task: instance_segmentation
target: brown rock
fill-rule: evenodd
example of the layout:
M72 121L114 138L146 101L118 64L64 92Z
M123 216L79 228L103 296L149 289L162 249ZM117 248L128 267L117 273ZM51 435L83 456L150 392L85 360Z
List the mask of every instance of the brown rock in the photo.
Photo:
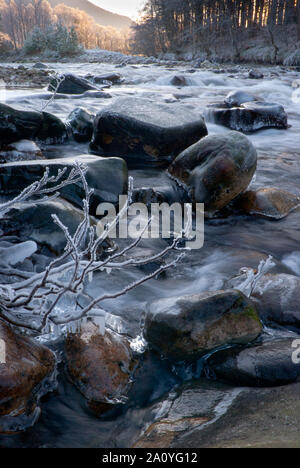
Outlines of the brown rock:
M285 217L300 205L300 198L288 192L274 188L262 188L255 191L248 191L241 195L241 196L236 202L235 206L241 210L248 214L262 216L267 218L280 219Z
M30 339L14 332L4 321L0 320L0 337L2 345L5 346L5 363L0 363L0 432L14 432L20 429L18 418L21 418L25 425L30 419L32 414L36 411L37 407L38 397L42 389L42 383L45 378L51 375L55 366L55 360L54 356L50 350L43 346L34 342Z
M135 365L129 343L126 339L111 331L106 330L105 335L100 335L98 327L91 322L90 321L82 330L80 334L73 334L68 336L66 341L65 348L68 372L73 383L88 401L91 409L98 413L102 413L110 409L115 405L124 402L131 383L131 378Z

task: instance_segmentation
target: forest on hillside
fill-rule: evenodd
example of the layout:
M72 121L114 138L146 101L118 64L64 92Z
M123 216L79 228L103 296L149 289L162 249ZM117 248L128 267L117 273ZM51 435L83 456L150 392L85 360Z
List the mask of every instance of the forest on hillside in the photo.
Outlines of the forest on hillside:
M67 6L62 2L53 8L47 0L0 0L0 51L18 50L23 48L30 53L41 53L47 48L66 55L71 52L75 53L79 46L89 49L96 48L111 50L125 53L129 51L129 43L130 29L122 30L97 24L93 18L80 9Z
M134 49L136 53L155 55L162 53L172 52L178 55L188 51L192 55L202 53L209 57L231 58L237 61L243 58L243 54L250 49L260 49L258 53L269 55L268 60L262 60L276 63L282 60L281 54L287 51L299 50L300 44L300 0L156 0L147 0L141 20L135 27Z

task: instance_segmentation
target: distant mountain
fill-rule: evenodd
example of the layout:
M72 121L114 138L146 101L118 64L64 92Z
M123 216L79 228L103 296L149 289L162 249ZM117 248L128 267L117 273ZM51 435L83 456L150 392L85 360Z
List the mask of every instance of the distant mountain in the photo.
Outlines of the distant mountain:
M75 8L82 10L92 17L93 17L96 23L103 26L111 26L120 29L128 28L132 26L133 22L129 17L121 15L115 14L109 11L97 6L93 3L87 0L48 0L52 7L54 7L59 4L64 4L70 7Z

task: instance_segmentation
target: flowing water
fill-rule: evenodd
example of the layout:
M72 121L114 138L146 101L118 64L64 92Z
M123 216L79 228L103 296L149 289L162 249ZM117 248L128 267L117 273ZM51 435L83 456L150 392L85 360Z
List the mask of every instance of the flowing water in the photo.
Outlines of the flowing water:
M300 94L291 87L292 82L299 77L299 73L279 69L265 69L265 79L250 81L242 71L230 74L201 70L191 73L182 67L171 69L153 65L128 66L119 70L113 65L103 64L50 64L57 72L70 72L81 75L120 72L125 78L125 83L108 89L113 99L64 99L51 102L46 110L64 119L76 106L83 106L95 113L104 106L112 104L119 96L146 97L156 102L180 103L183 108L202 114L206 105L223 100L229 91L237 89L249 91L269 102L277 102L284 106L288 114L291 127L287 130L268 129L248 136L257 149L259 157L257 173L251 187L276 187L300 195L300 151L299 146L300 124ZM300 276L300 209L277 222L239 215L205 222L205 247L187 256L184 261L162 278L153 280L125 296L103 304L109 315L110 325L133 338L140 334L140 325L145 303L154 299L220 289L225 281L237 273L241 267L257 267L260 261L271 254L276 261L275 271L287 272ZM166 362L153 356L147 359L146 373L137 378L128 404L102 419L98 419L90 414L83 399L68 381L61 364L58 390L43 399L41 417L36 425L25 433L13 436L0 436L0 447L128 447L150 417L146 408L188 377L188 373L173 372ZM103 289L113 291L144 274L142 270L128 270L121 275L114 273L104 278L102 274L94 279L91 290ZM42 93L42 90L7 90L6 97L7 103L21 109L41 110L45 102L40 98L33 99L30 95ZM131 170L135 187L154 187L164 185L167 179L164 171L150 170ZM48 147L46 154L48 158L71 156L87 153L89 148L84 144L70 143L66 146ZM179 89L169 84L174 74L186 74L189 86ZM227 133L227 128L208 123L209 133ZM164 246L164 241L157 241L153 244L145 241L141 247L157 249Z

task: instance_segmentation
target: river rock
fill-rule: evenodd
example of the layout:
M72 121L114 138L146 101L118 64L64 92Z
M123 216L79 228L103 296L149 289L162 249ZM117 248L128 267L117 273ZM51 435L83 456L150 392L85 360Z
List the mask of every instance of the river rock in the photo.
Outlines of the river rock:
M46 112L41 112L18 110L3 104L0 104L0 140L2 144L6 144L13 143L20 140L31 140L40 141L49 144L63 143L67 138L67 132L65 124L59 119L53 115Z
M171 80L171 85L178 87L184 87L189 86L187 79L184 75L175 75Z
M122 83L123 79L122 75L121 75L117 73L109 73L102 75L93 77L93 82L97 84L107 84L105 83L114 84L118 84Z
M218 409L223 403L226 408L226 403L234 399L235 390L225 385L201 379L190 383L187 383L182 386L177 385L164 399L154 404L148 409L147 414L149 421L153 420L153 415L157 415L152 423L147 421L143 430L134 444L134 448L151 448L155 449L159 448L164 449L172 447L177 438L198 429L200 430L210 422L212 425L218 414Z
M34 64L33 67L33 68L38 69L48 69L48 66L45 64L41 62L38 62Z
M20 161L31 160L37 160L44 159L41 149L37 146L35 142L28 140L20 140L20 141L6 145L3 145L0 149L0 163L2 164L8 162Z
M56 255L61 255L66 245L66 237L62 231L52 218L52 215L56 215L64 224L67 227L70 234L74 235L78 226L83 220L84 216L82 211L74 207L72 204L61 198L45 202L42 205L33 203L20 204L16 204L10 211L6 213L4 218L0 220L0 226L5 235L17 235L19 239L24 241L29 239L35 242L44 249L45 247L52 253ZM91 225L95 224L95 220L91 219Z
M67 167L65 177L74 166L76 160L86 165L88 169L86 178L90 188L95 189L91 199L91 214L95 215L98 204L102 202L108 202L116 204L119 202L119 196L123 194L126 195L128 190L128 173L126 164L121 158L102 158L85 154L72 158L56 159L41 161L31 161L5 164L0 166L0 191L1 195L16 195L27 186L40 179L48 166L50 170L50 175L57 175L58 170ZM62 197L79 207L82 208L82 199L84 195L81 182L77 182L60 189L60 193Z
M184 184L193 201L205 204L205 212L213 212L223 208L248 187L255 172L257 163L257 153L254 147L247 137L237 132L231 132L225 135L210 135L181 153L174 161L168 169L169 172L180 184Z
M253 303L240 292L236 290L208 292L191 296L162 299L148 305L146 313L144 334L146 339L154 349L168 358L175 361L192 361L200 358L218 347L231 344L246 344L256 339L262 331L262 325L259 319Z
M91 140L93 133L93 126L95 115L90 112L86 109L81 107L78 107L71 112L67 118L66 124L71 128L73 136L76 141L80 143L84 142L88 142Z
M89 90L97 90L97 88L91 84L88 80L85 79L72 74L64 74L57 77L53 77L49 83L48 90L52 92L56 92L66 94L81 94Z
M135 365L132 352L128 341L123 337L111 331L106 330L105 334L101 335L97 326L89 321L82 329L79 334L69 334L66 340L65 347L66 362L68 373L72 381L81 393L88 401L89 407L99 414L105 412L114 406L125 402L127 394L130 388L132 375Z
M290 212L291 212L300 206L300 198L288 192L274 188L262 188L255 191L248 191L243 194L235 201L234 206L244 212L251 215L255 215L278 220L288 216Z
M299 330L300 328L300 310L299 306L300 302L300 278L296 276L281 273L283 274L267 274L258 281L252 294L253 300L255 300L257 309L262 319L266 322L273 324L275 323L281 325L290 327Z
M225 105L229 107L238 107L245 103L249 102L262 101L262 99L246 91L238 90L234 90L229 93L226 97L224 101Z
M121 156L133 167L166 166L185 148L207 135L207 128L201 116L176 104L169 105L156 103L148 99L136 98L120 98L116 103L103 109L97 114L94 124L94 132L89 151L95 154Z
M267 128L273 128L288 129L288 118L283 106L274 103L260 102L249 102L241 104L239 107L228 108L223 105L213 105L206 108L206 116L207 120L231 129L247 133L256 131Z
M14 332L4 321L0 320L0 338L5 344L5 349L6 363L0 362L0 433L17 432L33 425L40 413L38 402L41 395L47 392L47 386L45 379L51 376L54 370L55 364L54 356L50 350L28 338Z
M251 69L248 75L248 77L251 79L262 79L264 78L264 74L258 70Z
M262 344L244 349L228 349L215 354L209 358L207 364L213 375L220 379L234 384L240 386L252 386L256 387L279 386L299 381L300 375L300 363L294 363L292 358L296 348L293 347L294 339L283 339L285 340L267 342Z

